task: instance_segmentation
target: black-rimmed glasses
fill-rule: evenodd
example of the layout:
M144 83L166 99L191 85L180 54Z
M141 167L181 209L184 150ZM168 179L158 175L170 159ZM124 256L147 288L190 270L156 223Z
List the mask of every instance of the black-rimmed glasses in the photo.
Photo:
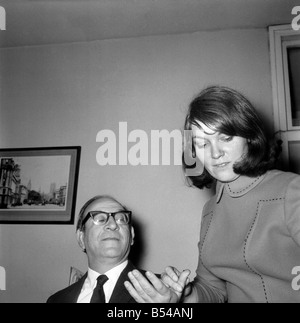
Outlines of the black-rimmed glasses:
M93 223L96 225L105 225L108 221L110 216L112 216L117 224L120 225L125 225L130 223L131 221L131 216L132 212L123 210L123 211L112 212L98 211L92 211L88 212L81 225L82 227L86 223L89 218L92 218Z

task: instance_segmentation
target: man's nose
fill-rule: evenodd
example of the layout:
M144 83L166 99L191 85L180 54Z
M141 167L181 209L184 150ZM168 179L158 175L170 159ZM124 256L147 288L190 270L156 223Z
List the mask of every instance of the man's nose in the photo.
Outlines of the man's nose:
M119 228L119 227L114 218L114 217L110 215L106 224L106 228L111 230L115 230Z

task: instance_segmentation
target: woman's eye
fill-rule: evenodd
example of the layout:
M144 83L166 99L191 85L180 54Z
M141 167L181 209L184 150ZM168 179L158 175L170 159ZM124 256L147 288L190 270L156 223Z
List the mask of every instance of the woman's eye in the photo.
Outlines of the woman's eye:
M224 136L220 138L222 141L228 142L232 140L233 138L233 136Z
M196 142L195 144L197 148L204 148L206 145L206 143L204 142Z

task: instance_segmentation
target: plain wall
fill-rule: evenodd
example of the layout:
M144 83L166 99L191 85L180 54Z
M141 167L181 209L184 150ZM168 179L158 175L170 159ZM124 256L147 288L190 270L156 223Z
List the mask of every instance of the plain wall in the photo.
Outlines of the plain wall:
M203 191L186 186L181 168L177 165L161 166L100 166L96 160L96 151L102 144L96 141L97 132L104 129L111 129L118 135L119 122L124 121L128 122L128 132L137 129L143 130L150 136L151 130L167 130L182 129L188 103L203 87L213 84L227 85L239 90L249 98L272 126L272 100L268 42L268 33L266 29L232 30L90 42L4 49L0 51L0 104L0 147L5 148L70 146L80 145L82 149L77 193L76 214L87 199L97 194L112 194L133 211L137 224L137 250L141 249L139 266L160 273L166 265L174 265L181 269L189 268L194 276L198 258L197 242L198 244L202 207L212 193L207 190ZM6 291L0 291L0 302L44 302L54 292L68 285L70 265L83 271L87 268L86 258L77 244L75 236L75 225L15 225L0 224L0 266L5 267L7 276Z

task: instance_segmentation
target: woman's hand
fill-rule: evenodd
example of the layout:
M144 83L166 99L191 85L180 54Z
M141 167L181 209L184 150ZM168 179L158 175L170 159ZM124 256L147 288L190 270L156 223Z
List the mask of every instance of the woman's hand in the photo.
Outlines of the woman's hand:
M133 298L139 303L175 303L180 301L185 285L187 284L188 276L190 273L189 269L180 273L179 271L169 270L162 274L162 279L158 278L156 275L149 271L146 272L146 279L138 270L134 270L128 273L128 275L130 282L126 281L124 284L126 288ZM168 271L171 275L169 277ZM171 266L166 268L172 268ZM179 273L179 276L175 273ZM167 283L163 282L166 281Z
M189 281L188 275L189 277L190 271L188 270L184 270L181 272L177 269L174 267L169 266L165 268L165 272L161 274L162 280L166 286L167 286L175 291L180 289L181 287L182 289L182 293L181 297L186 297L190 295L192 291L192 287Z

